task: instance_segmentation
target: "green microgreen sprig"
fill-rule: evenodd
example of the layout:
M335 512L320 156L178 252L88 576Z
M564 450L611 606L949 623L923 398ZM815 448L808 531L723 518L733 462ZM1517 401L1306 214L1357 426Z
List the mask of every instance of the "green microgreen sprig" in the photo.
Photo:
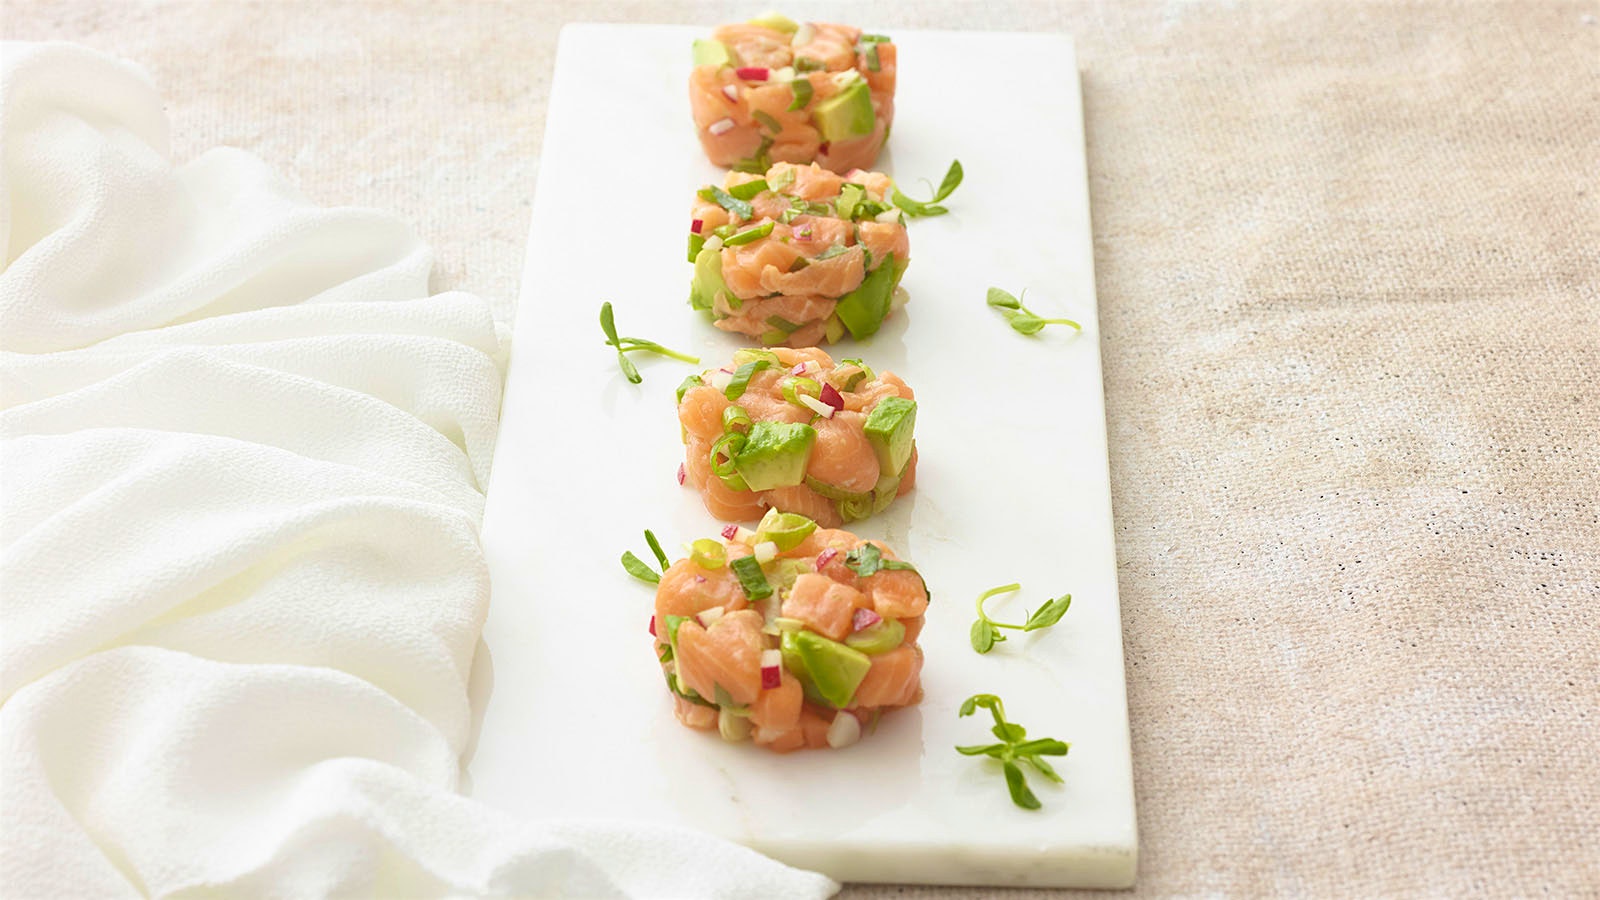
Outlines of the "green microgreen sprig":
M660 565L659 573L629 550L622 553L621 562L624 569L635 578L650 584L658 584L670 563L659 542L651 530L646 529L643 533L649 547Z
M980 654L985 654L997 643L1007 640L999 629L1011 629L1029 632L1049 627L1057 623L1071 605L1071 595L1067 594L1051 600L1030 615L1024 623L1020 625L993 621L984 611L984 602L994 596L1021 590L1020 584L1014 583L990 589L978 596L977 603L978 618L973 624L970 631L970 639L973 649Z
M949 209L937 204L949 196L961 183L964 177L964 172L958 159L952 163L938 188L931 199L925 202L916 201L906 196L897 187L893 192L891 198L894 205L913 217L926 217L946 214Z
M1046 325L1055 324L1066 325L1081 332L1082 326L1074 320L1063 318L1043 318L1025 307L1020 299L997 287L989 287L987 295L987 303L990 307L1000 310L1007 319L1013 330L1025 335L1033 335L1042 330ZM1022 294L1025 299L1026 288Z
M979 706L990 710L995 722L992 732L1001 741L995 744L956 746L958 753L970 756L986 756L1000 761L1012 801L1022 809L1036 810L1043 806L1028 786L1022 764L1026 764L1051 781L1062 783L1063 779L1042 756L1066 756L1071 744L1050 738L1026 739L1026 728L1006 720L1002 701L993 694L977 694L967 699L960 708L959 717L971 716Z
M600 314L600 323L606 339L605 344L616 348L619 366L630 383L639 384L642 378L633 363L625 355L631 352L644 351L698 365L699 358L673 350L653 341L629 337L618 337L615 326L611 302L603 302Z

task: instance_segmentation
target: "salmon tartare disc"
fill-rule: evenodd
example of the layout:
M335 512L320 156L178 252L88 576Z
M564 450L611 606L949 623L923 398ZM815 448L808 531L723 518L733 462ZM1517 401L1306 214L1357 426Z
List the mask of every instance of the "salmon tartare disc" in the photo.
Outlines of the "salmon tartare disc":
M687 452L678 480L700 491L707 510L722 521L754 521L770 509L802 515L830 528L880 512L914 487L917 456L914 434L917 407L911 387L891 372L876 373L857 358L835 362L819 348L737 350L730 365L689 376L678 389L678 415Z
M859 341L877 332L883 321L906 300L899 283L909 263L909 240L903 213L888 202L895 187L886 174L856 170L841 176L817 166L779 163L762 174L729 173L722 187L708 186L699 191L691 215L687 257L694 265L689 305L710 313L717 328L749 337L766 346L806 347L839 340L846 332Z
M865 541L846 531L821 528L805 517L771 511L754 531L729 525L718 539L700 539L690 546L691 555L669 566L659 582L650 628L679 720L693 728L719 731L727 741L749 741L779 753L798 749L848 746L870 731L882 711L920 702L923 655L917 642L930 596L920 574L879 541Z
M709 39L694 41L690 92L691 110L703 149L713 164L743 171L763 172L775 161L818 164L837 173L872 166L888 137L893 120L897 51L890 39L841 24L799 23L771 14L749 22L720 26Z

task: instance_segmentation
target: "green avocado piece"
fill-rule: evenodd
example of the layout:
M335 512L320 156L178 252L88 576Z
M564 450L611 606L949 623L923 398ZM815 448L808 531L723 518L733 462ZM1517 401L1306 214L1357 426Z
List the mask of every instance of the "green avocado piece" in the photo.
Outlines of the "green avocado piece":
M780 648L785 666L806 686L812 688L823 701L836 708L847 707L871 666L870 658L863 652L810 631L783 632Z
M812 476L807 475L804 480L805 485L822 497L833 500L864 501L871 499L871 492L851 492L819 480Z
M845 327L837 315L830 315L826 323L825 338L828 343L836 343L842 338L845 331Z
M857 79L851 82L839 93L815 105L813 109L813 120L824 141L828 142L849 140L871 134L876 126L870 91L866 81Z
M872 514L882 513L896 498L898 489L901 479L900 475L883 474L874 489L873 495Z
M727 47L719 41L696 39L693 43L693 65L698 66L704 65L723 66L732 65L732 57Z
M914 446L913 432L916 415L916 402L899 397L887 397L879 402L868 416L864 426L865 435L877 454L882 472L899 474L903 472Z
M691 286L690 305L697 310L712 310L718 294L726 294L726 287L722 276L721 255L720 250L701 248L694 259L695 269Z
M897 279L895 274L894 255L890 253L877 268L867 275L860 286L837 301L834 313L849 330L853 338L860 340L870 336L878 330L889 311L892 290Z
M749 20L747 24L768 28L788 34L793 34L797 31L799 26L795 21L775 12L768 12L760 16Z
M816 438L816 432L811 426L801 423L785 423L758 421L753 424L745 444L734 456L732 463L751 491L762 491L780 487L798 485L802 483L811 450Z
M903 642L905 631L903 624L898 619L886 618L871 626L853 633L846 638L845 645L869 655L878 655L894 649Z

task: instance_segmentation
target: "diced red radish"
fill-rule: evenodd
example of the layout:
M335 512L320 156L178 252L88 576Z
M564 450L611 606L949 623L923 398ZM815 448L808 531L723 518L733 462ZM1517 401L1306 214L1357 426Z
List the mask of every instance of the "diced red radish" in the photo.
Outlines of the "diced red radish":
M702 232L703 220L699 219L692 219L690 232L694 234L699 234Z
M820 416L827 418L831 418L835 411L834 407L808 394L800 394L797 399L804 405Z
M778 551L776 543L771 541L763 541L753 546L753 554L758 563L764 564L769 562L776 558Z
M656 626L656 620L654 616L652 616L649 623L649 634L653 637L657 635Z
M715 606L702 611L696 614L695 618L702 626L708 628L725 614L724 608L720 606Z
M778 689L781 685L781 652L776 649L767 649L761 653L761 672L763 689Z
M737 86L729 84L723 87L722 92L729 101L734 102L738 102L739 96Z
M732 524L728 524L720 532L722 537L726 540L734 540L737 536L739 526Z
M841 710L836 715L826 732L826 740L829 746L836 749L851 745L859 740L862 733L860 722L851 712Z
M680 463L680 464L677 470L677 482L680 486L685 484L686 480L686 469L684 464Z
M877 624L882 621L882 617L874 611L866 608L857 608L854 613L852 623L852 632L858 632Z
M819 145L818 152L822 154L828 154L830 146L830 142L823 142Z
M719 391L725 391L728 386L731 382L733 374L730 372L719 370L711 373L706 377L707 383ZM708 248L710 243L708 240L707 244Z
M845 405L841 393L831 384L824 384L820 390L818 399L836 411L843 410Z
M771 72L765 67L739 67L735 69L735 75L742 80L757 81L767 81Z
M832 548L828 548L821 552L816 559L816 569L821 570L838 555L838 551Z
M699 584L703 584L707 581L706 577L702 575L695 575L695 583Z
M723 118L711 124L707 129L709 133L715 136L719 136L734 128L736 124L732 118Z
M806 368L806 362L801 362L792 367L790 374L796 376L801 376L805 374Z

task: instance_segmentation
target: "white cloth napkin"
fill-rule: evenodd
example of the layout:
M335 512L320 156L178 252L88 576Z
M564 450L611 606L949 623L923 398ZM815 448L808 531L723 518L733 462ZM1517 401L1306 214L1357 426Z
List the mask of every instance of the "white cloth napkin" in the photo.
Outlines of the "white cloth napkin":
M498 413L502 346L485 304L464 294L427 295L428 251L404 225L375 211L315 208L245 152L218 148L183 166L170 162L160 97L134 67L72 46L4 44L0 56L0 542L0 892L10 896L168 895L196 891L254 895L826 897L837 885L708 836L628 823L520 823L454 793L473 725L466 691L489 596L477 531Z

